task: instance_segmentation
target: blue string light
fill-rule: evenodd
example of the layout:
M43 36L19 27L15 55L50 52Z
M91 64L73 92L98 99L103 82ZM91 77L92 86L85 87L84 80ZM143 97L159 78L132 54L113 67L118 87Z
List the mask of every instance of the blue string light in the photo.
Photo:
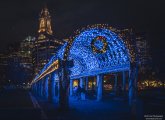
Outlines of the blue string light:
M76 78L80 77L85 76L95 75L107 72L115 72L120 71L125 69L126 70L130 69L130 58L128 52L128 50L125 45L123 40L116 34L109 29L96 27L94 28L89 28L85 30L76 36L71 47L69 57L70 61L72 58L74 62L74 65L71 69L70 67L71 73L70 77L72 78ZM102 37L106 38L107 48L105 52L103 53L95 53L92 48L91 44L94 39L99 36L103 36ZM66 47L67 43L65 43L61 48L61 49L57 51L57 54L50 59L50 60L35 78L34 80L36 80L40 74L42 74L53 62L59 58L62 59L64 55L64 51ZM99 46L103 46L103 43L99 42L97 42L98 47Z

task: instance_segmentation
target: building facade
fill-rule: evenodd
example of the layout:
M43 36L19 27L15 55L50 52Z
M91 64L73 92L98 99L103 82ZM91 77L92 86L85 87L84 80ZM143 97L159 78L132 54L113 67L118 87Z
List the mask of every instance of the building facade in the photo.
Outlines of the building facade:
M139 60L139 80L142 80L150 78L152 73L152 58L150 52L150 46L148 41L147 40L147 36L145 32L140 32L136 33L131 29L128 28L124 29L118 29L110 27L111 30L118 34L121 38L129 40L129 39L134 41L134 46L131 47L136 47Z
M29 36L23 40L15 45L16 44L13 44L9 45L8 50L6 55L7 59L7 80L10 80L11 82L11 84L21 84L30 82L31 78L32 80L33 70L32 55L33 47L35 39L35 37Z
M147 40L146 35L145 33L139 33L137 34L136 35L136 43L138 50L138 51L140 54L139 53L140 68L139 72L141 72L143 74L147 74L147 71L151 71L152 67L152 60L150 52L150 46Z
M7 68L8 64L7 59L8 59L7 55L3 54L0 54L0 79L1 77L0 82L0 86L6 84L7 80Z
M30 36L26 37L22 42L21 40L20 47L21 63L20 61L21 66L23 66L25 68L30 69L32 72L33 67L32 60L32 54L34 45L35 37Z

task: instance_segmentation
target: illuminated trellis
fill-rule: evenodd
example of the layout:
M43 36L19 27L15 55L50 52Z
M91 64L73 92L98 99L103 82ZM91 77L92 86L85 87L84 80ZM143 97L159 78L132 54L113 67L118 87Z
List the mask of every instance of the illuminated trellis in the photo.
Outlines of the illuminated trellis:
M74 37L70 37L69 41L64 44L49 61L35 78L32 82L32 86L35 91L39 90L38 88L40 82L36 81L42 80L45 85L50 86L54 92L55 81L59 81L57 82L59 89L59 101L61 108L68 108L68 99L69 87L71 83L69 79L75 79L88 76L93 76L97 75L97 81L101 81L102 79L100 74L112 73L124 71L129 71L129 104L132 105L136 98L137 85L138 65L138 56L136 47L135 42L132 36L134 34L130 33L127 37L127 34L123 33L116 34L117 31L107 25L98 24L96 25L88 26L79 31L80 30L76 31L76 35ZM98 84L98 90L101 89L101 84ZM124 72L123 72L123 85L124 83ZM49 91L47 87L45 87L45 91ZM74 64L72 67L72 61L73 60ZM99 99L102 97L98 95ZM70 72L67 71L72 71ZM79 79L82 80L84 79Z
M68 59L73 59L74 63L74 67L70 69L71 73L70 77L73 78L78 78L83 76L87 76L99 74L104 73L116 72L124 70L129 70L130 68L130 63L133 57L132 57L130 53L131 49L129 47L128 42L122 39L105 25L96 25L92 26L88 26L85 30L84 27L81 31L77 31L75 37L71 38L69 43L65 43L57 53L56 55L51 58L51 60L50 60L36 77L35 80L37 79L39 75L43 73L55 60L64 58L64 54L66 57L68 53L69 55ZM93 42L96 38L100 36L105 39L98 42L97 45L100 49L106 44L106 49L102 49L103 52L98 52L94 51L93 46L94 46ZM70 51L66 54L66 50L64 49L68 49L68 45L70 47Z
M79 33L78 34L74 39L73 37L73 43L71 47L69 58L74 60L75 64L77 61L75 57L76 56L77 56L82 59L85 63L85 66L79 65L81 64L77 64L72 68L71 69L72 72L71 77L75 78L77 77L88 76L96 74L104 73L109 72L115 72L123 70L129 70L130 66L130 58L128 52L129 52L124 43L124 41L113 32L111 30L99 27L95 27L93 28L89 28ZM105 51L102 53L93 51L92 44L93 40L99 36L101 36L105 38L106 39L107 47L106 51ZM103 43L98 43L98 45L101 44ZM78 67L80 68L78 71Z

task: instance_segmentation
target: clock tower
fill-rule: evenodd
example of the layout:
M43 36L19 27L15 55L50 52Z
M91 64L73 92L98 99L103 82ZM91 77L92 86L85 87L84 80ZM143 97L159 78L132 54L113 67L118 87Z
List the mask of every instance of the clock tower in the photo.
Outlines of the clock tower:
M53 34L51 23L51 17L47 7L44 7L41 11L40 15L39 16L39 27L38 32L35 43L34 44L33 55L33 59L34 71L35 75L40 71L53 55L54 55L57 48L63 44L63 41L61 40L56 39Z
M46 33L50 35L54 34L53 33L51 27L51 17L47 8L48 7L44 7L44 9L42 9L39 20L39 28L38 33Z

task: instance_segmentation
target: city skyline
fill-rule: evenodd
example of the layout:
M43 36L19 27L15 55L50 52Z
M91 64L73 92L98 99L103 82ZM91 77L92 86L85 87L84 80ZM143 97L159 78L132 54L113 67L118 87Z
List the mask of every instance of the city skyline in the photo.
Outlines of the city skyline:
M21 41L28 35L36 36L39 25L38 23L39 19L39 14L41 10L46 3L52 17L52 28L57 39L62 39L67 38L72 35L74 31L85 26L89 24L106 23L114 27L125 28L132 28L137 32L145 32L147 35L147 39L151 47L151 52L154 62L155 66L160 67L158 68L163 69L164 51L162 41L164 39L163 30L163 20L162 16L164 12L163 9L163 5L161 1L155 2L149 1L151 2L137 1L132 2L126 1L110 1L106 0L100 1L77 1L73 0L69 1L57 1L47 0L38 1L40 0L34 1L31 0L23 2L9 1L5 1L1 2L1 6L0 10L3 17L0 22L2 27L3 31L0 32L0 39L2 44L0 46L0 53L4 52L8 44L16 42ZM157 58L163 58L158 60ZM7 6L9 7L2 7Z
M120 120L124 119L128 120L157 119L163 119L165 114L165 103L165 82L164 78L165 58L164 39L165 41L164 30L164 20L163 16L165 12L163 4L163 1L152 1L136 0L132 1L124 0L34 0L5 0L0 2L0 12L1 16L0 23L1 28L0 33L0 107L0 119L35 119L48 120L52 119L75 120L110 120Z

